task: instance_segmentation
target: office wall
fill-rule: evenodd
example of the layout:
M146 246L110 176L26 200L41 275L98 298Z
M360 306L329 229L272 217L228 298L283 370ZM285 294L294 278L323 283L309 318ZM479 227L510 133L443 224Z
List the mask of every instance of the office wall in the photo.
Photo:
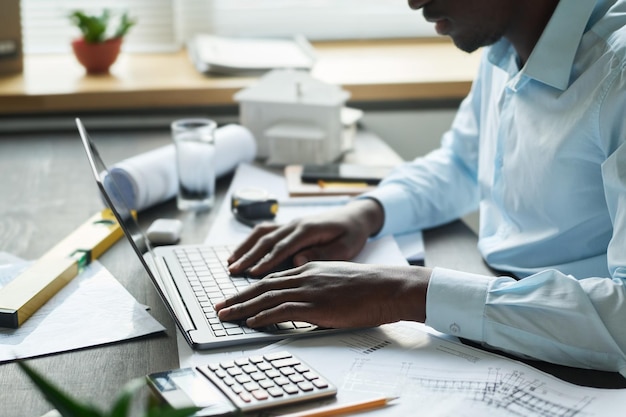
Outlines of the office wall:
M403 159L409 161L438 147L442 135L450 126L456 112L456 108L447 108L443 109L398 110L390 111L367 110L362 121L363 126L374 132L393 148ZM477 233L478 229L478 213L476 212L464 217L465 223Z
M441 136L449 127L456 112L455 108L450 109L422 110L405 110L383 111L370 110L366 111L362 121L363 126L374 132L383 139L405 160L411 160L426 153L439 146Z

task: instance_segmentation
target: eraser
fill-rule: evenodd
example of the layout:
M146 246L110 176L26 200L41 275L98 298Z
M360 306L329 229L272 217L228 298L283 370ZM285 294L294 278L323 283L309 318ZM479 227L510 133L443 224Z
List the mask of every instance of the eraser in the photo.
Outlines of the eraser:
M151 243L158 245L172 244L178 242L182 228L182 221L175 219L157 219L151 224L146 233L147 236Z

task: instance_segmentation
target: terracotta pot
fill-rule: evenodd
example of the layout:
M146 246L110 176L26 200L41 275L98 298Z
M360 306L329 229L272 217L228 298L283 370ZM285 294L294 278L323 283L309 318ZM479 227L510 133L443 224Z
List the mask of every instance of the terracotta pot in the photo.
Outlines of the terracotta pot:
M119 54L122 42L122 38L110 39L104 42L98 43L87 43L84 39L80 38L73 41L72 46L75 55L78 61L85 67L88 74L108 73L110 67L115 61Z

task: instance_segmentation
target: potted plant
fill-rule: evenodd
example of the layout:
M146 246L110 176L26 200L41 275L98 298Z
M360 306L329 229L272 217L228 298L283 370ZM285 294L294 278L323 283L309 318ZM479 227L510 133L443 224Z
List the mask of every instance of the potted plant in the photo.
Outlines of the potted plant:
M125 385L116 401L108 412L103 412L92 405L80 402L64 393L49 381L40 375L33 369L22 361L18 361L18 365L42 393L48 402L51 403L62 417L129 417L132 410L132 398L138 390L145 386L144 380L140 379L136 379L131 381ZM197 407L192 407L181 409L175 409L165 406L164 407L152 406L141 416L146 417L190 417L201 409Z
M82 34L81 38L75 39L72 43L72 48L77 59L86 69L87 73L93 74L102 73L106 73L117 58L119 54L123 38L129 30L136 22L128 17L128 13L124 13L120 18L116 28L111 28L112 24L111 13L106 9L99 15L89 15L81 11L75 11L70 15L70 19L80 30Z

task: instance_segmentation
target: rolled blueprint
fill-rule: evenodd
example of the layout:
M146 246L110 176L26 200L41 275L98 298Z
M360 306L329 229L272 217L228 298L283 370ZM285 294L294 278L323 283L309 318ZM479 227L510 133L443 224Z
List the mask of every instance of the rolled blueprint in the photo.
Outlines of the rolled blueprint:
M174 197L178 191L178 176L177 172L175 146L171 144L127 159L115 164L109 168L110 178L105 174L104 183L110 193L117 199L119 194L131 210L140 211ZM256 142L249 130L242 126L234 124L229 124L215 130L216 155L215 174L217 178L232 171L242 162L251 162L256 156Z

